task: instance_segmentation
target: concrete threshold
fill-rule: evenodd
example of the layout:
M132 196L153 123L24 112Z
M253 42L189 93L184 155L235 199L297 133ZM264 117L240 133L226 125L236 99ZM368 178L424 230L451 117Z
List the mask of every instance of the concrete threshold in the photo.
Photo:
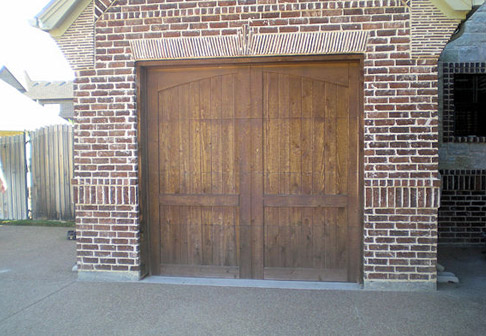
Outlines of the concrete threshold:
M204 286L229 287L252 288L279 289L290 289L313 290L361 290L362 288L361 284L338 282L318 282L296 281L255 280L249 279L230 279L208 278L171 277L157 276L150 276L138 282L147 283L160 284L181 285Z

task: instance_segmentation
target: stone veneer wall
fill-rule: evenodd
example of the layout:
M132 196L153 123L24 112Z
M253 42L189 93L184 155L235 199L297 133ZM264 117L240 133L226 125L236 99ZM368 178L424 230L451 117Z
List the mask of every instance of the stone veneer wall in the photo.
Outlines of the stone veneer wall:
M442 87L441 97L442 103L440 112L441 116L441 129L439 149L439 164L442 180L442 189L441 206L439 210L439 242L444 244L467 245L481 245L486 241L486 193L485 175L486 169L486 137L471 136L467 137L459 137L454 135L455 124L454 117L454 74L486 74L486 5L482 4L467 20L462 26L457 38L453 39L445 48L440 59L440 64Z

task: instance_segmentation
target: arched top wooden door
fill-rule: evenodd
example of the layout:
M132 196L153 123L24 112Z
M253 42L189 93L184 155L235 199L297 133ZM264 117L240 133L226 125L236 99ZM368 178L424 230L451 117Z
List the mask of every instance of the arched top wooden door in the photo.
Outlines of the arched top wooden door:
M358 62L293 62L287 63L250 64L191 67L162 67L149 70L147 76L147 175L144 184L147 189L150 228L151 273L165 275L359 282L360 237L359 164L359 103L360 74Z

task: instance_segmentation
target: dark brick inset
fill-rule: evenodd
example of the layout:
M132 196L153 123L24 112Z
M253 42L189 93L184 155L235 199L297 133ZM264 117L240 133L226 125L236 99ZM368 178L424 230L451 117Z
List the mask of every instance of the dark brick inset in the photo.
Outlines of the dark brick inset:
M454 113L455 109L454 102L454 74L475 74L486 73L486 63L481 63L443 63L443 114L442 118L443 138L444 143L450 142L463 143L486 143L486 137L468 136L455 136L455 122Z
M450 244L456 244L475 245L484 243L486 240L483 234L486 234L486 170L441 170L442 182L442 187L441 206L438 213L439 221L439 243Z

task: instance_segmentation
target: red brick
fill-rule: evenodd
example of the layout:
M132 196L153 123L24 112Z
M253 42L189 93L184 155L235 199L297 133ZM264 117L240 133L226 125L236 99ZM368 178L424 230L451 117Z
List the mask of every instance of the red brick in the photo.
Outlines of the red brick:
M341 1L294 2L304 8L313 8L307 11L297 9L293 3L280 2L280 12L272 9L269 13L264 5L249 7L254 1L237 2L233 0L196 2L150 0L133 2L136 6L125 6L123 0L112 6L119 13L107 13L96 22L96 63L96 70L88 69L89 57L83 59L83 67L77 68L76 93L76 117L78 125L75 139L76 184L107 186L96 189L81 187L74 188L78 214L77 226L84 229L79 239L86 239L79 253L81 269L117 271L138 270L140 262L137 243L138 223L138 192L136 85L134 63L130 56L128 39L218 35L235 35L244 24L254 27L254 33L276 33L366 29L371 34L364 62L365 180L365 219L364 254L368 256L363 266L366 280L433 280L433 269L435 238L426 234L436 227L436 210L427 191L423 195L418 190L410 197L410 192L427 183L431 190L437 190L438 181L427 182L437 175L437 150L433 145L437 138L437 122L427 122L437 116L437 71L434 60L413 58L411 47L416 42L410 34L410 10L397 0L397 6L372 6L362 8L364 2L358 2L356 7L346 8ZM421 259L429 263L415 270L412 262L419 252ZM103 259L82 259L93 257L93 251L98 251ZM136 10L142 10L145 16L135 17ZM421 41L424 50L433 42ZM428 208L412 208L420 204L428 204ZM96 234L97 243L89 236ZM450 38L444 34L443 44Z

